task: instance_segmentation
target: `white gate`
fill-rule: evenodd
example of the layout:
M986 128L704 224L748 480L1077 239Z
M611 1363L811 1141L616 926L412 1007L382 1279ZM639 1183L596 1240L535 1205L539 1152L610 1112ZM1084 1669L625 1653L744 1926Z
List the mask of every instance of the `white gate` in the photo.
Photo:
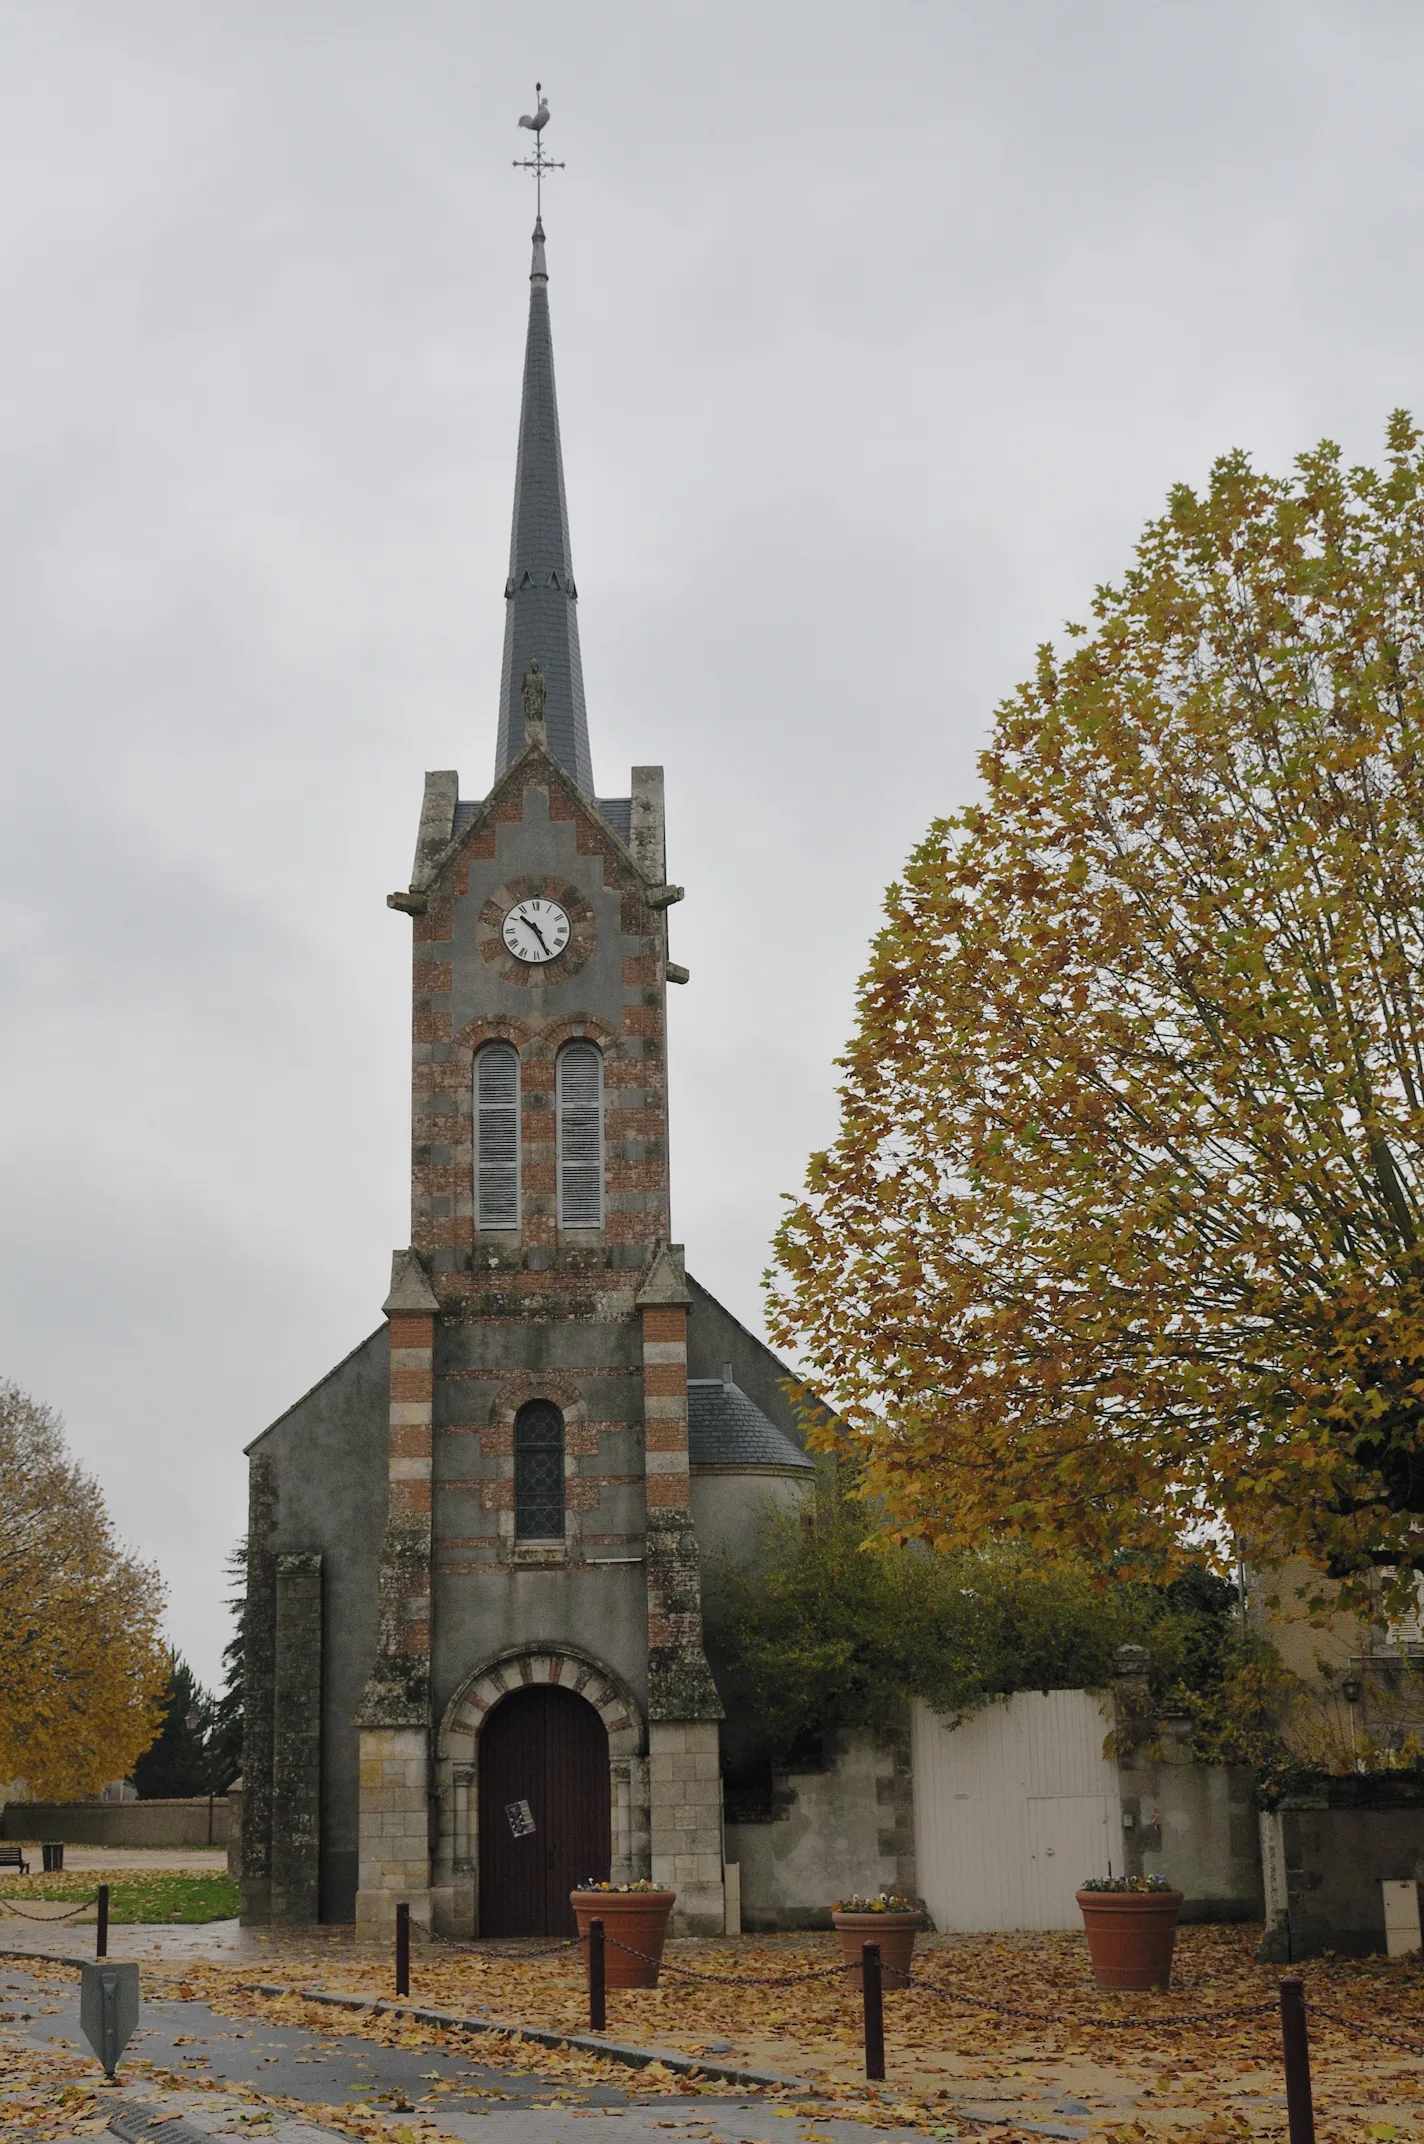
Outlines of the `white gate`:
M1104 1742L1113 1725L1111 1708L1098 1693L1070 1689L1001 1698L952 1729L918 1699L913 1705L912 1748L918 1882L937 1927L945 1931L1076 1929L1082 1924L1073 1894L1085 1878L1122 1870L1121 1815L1116 1761L1104 1755Z

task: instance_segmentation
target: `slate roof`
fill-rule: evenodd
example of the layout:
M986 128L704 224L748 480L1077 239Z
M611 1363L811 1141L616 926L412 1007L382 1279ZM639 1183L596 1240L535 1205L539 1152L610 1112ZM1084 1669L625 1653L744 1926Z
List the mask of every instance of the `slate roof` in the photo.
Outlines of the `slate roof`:
M605 822L626 845L630 841L631 825L631 798L609 799L598 798L593 800L596 809ZM456 804L451 836L457 837L470 823L481 807L481 800L461 800Z
M594 793L556 396L543 227L536 220L509 564L496 769L496 779L517 759L524 742L523 680L531 662L537 659L546 681L545 717L550 751L586 797Z
M790 1441L733 1382L721 1379L688 1379L689 1446L691 1466L795 1468L813 1472L815 1464Z

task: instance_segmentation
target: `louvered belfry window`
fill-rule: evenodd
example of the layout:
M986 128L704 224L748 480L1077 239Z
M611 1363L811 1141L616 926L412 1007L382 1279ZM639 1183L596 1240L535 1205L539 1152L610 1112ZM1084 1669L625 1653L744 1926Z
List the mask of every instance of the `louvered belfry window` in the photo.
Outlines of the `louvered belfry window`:
M518 1053L511 1045L496 1042L480 1051L475 1060L476 1205L479 1230L515 1230L520 1226L520 1086Z
M565 1529L564 1459L565 1435L563 1413L548 1400L535 1400L520 1409L515 1422L515 1531L518 1539L563 1539Z
M601 1228L603 1221L602 1059L595 1046L578 1041L565 1047L558 1058L558 1094L559 1225L563 1228Z

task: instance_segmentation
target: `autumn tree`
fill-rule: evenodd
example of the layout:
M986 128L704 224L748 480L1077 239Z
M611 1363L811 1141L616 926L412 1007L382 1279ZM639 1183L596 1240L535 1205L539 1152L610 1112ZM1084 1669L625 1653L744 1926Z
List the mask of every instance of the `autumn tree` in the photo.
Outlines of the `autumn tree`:
M115 1539L99 1487L71 1461L58 1416L12 1384L0 1382L0 1780L23 1780L32 1798L63 1799L94 1793L109 1779L125 1775L155 1735L170 1662L159 1628L164 1596L156 1571L127 1554Z
M1091 618L999 709L978 803L934 824L889 895L844 1066L839 1134L779 1232L772 1321L838 1408L891 1528L954 1548L996 1537L1160 1577L1197 1545L1243 1536L1258 1556L1304 1555L1363 1600L1381 1570L1424 1569L1424 465L1419 433L1402 413L1391 420L1383 469L1347 469L1328 443L1301 457L1289 478L1258 474L1239 452L1220 460L1203 495L1178 487L1121 581L1096 592Z

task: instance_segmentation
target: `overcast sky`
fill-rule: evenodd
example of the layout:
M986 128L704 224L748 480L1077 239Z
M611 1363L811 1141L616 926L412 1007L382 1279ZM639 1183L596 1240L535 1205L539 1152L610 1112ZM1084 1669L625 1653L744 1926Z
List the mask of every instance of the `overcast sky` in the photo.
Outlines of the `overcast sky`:
M672 1000L674 1220L694 1272L752 1325L778 1205L834 1126L834 1067L883 892L930 817L966 800L994 705L1128 551L1170 486L1237 444L1274 468L1324 433L1373 458L1391 406L1423 406L1424 12L1409 0L877 0L508 6L429 0L0 0L0 642L5 668L0 829L0 1370L59 1407L126 1535L169 1579L172 1636L211 1680L227 1630L223 1560L245 1523L243 1444L378 1322L392 1248L407 1241L408 924L383 903L408 877L424 769L459 766L464 795L484 794L492 767L533 188L511 167L537 75L549 96L551 298L595 773L604 794L625 793L630 762L666 764L675 956L694 977Z

